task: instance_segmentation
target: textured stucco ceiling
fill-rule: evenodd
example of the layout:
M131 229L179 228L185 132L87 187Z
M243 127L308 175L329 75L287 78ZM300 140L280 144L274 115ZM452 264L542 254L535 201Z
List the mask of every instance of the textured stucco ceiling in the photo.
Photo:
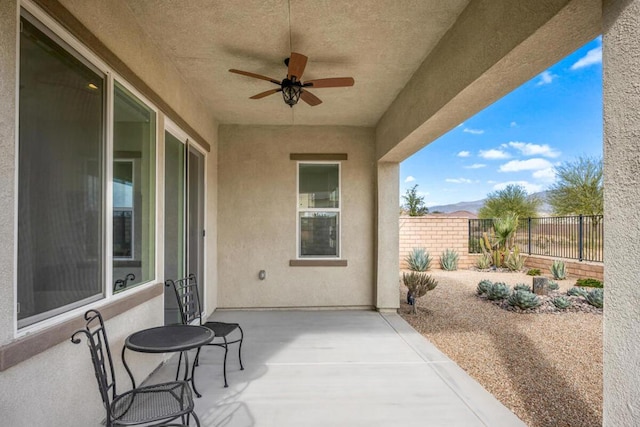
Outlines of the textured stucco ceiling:
M127 4L143 30L174 65L221 123L292 125L339 125L374 126L419 66L465 8L470 0L376 0L355 2L342 0L188 0L127 0ZM292 50L310 57L302 80L331 77L353 76L356 82L354 87L317 89L312 92L324 102L312 108L302 101L292 109L284 103L279 93L260 100L249 100L250 96L274 88L272 83L230 73L227 69L234 68L261 74L280 80L287 74L283 61Z

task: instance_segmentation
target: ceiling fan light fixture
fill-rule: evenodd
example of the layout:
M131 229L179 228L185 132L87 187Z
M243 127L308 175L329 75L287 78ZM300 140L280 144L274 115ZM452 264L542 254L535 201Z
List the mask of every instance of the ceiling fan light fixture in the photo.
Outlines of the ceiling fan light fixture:
M297 104L300 98L302 87L301 85L293 83L286 84L286 81L282 86L282 91L284 102L292 108L293 106Z

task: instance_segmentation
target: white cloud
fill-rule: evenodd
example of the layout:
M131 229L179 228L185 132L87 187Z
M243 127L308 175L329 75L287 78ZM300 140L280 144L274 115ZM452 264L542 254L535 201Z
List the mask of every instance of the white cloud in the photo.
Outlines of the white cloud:
M413 176L407 176L404 181L406 183L412 182L416 180L415 179Z
M485 164L476 163L469 166L464 166L464 168L469 169L478 169L483 168L487 166L486 164Z
M455 127L460 127L464 125L464 122L461 123Z
M510 127L516 127L518 126L517 122L513 121L510 123Z
M523 155L530 156L540 155L546 157L555 158L560 156L560 152L552 149L549 145L545 144L540 145L531 143L519 142L509 142L509 146L514 148L520 151Z
M511 157L509 154L501 150L495 149L492 149L488 150L480 150L479 152L479 156L485 159L506 159Z
M521 171L530 170L536 171L552 167L552 164L548 160L539 158L533 158L535 159L521 160L513 160L506 163L500 166L499 172L517 172Z
M575 70L586 67L591 65L598 64L602 62L602 46L589 50L585 56L581 58L570 67L571 70Z
M537 82L537 86L539 86L549 84L558 76L554 74L547 70L546 70L539 75L539 81Z
M473 183L473 181L469 179L463 178L448 178L444 180L446 181L444 182L459 184L469 184Z
M477 129L465 128L463 131L463 132L472 134L477 135L483 134L484 132L485 131L481 129Z
M509 185L519 185L525 188L526 191L530 194L542 191L544 187L538 184L534 184L527 181L508 181L495 184L493 187L494 190L501 190L505 189Z
M543 169L536 171L532 174L533 177L542 181L551 182L555 181L556 175L555 169L552 167L544 169Z
M461 151L456 155L459 157L468 157L470 156L470 152L468 151Z
M488 179L487 184L495 184L498 182L493 180L489 180Z

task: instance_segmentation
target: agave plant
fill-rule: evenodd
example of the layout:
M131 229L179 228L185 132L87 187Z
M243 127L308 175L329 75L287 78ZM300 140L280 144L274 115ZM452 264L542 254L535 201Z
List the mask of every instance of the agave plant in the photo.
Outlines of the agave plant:
M547 286L549 290L558 290L559 288L559 284L557 282L550 280L552 281L549 281Z
M504 262L505 266L511 271L519 271L523 269L525 261L525 257L521 256L517 247L513 251L509 252L506 256Z
M483 253L477 260L476 263L476 267L481 270L485 270L489 268L490 267L492 262L491 257L491 255Z
M478 284L476 290L477 294L480 295L487 294L488 291L491 286L493 286L493 282L489 280L481 280Z
M566 269L565 264L563 261L559 260L554 260L550 268L550 270L555 280L562 280L566 278Z
M520 283L515 285L514 285L513 289L515 290L513 291L519 291L523 290L525 291L532 292L532 290L531 286L527 285L524 283Z
M567 295L572 296L578 296L586 298L587 296L587 292L585 289L578 287L572 287L567 291Z
M507 298L511 293L509 286L501 282L497 282L492 285L487 291L487 298L490 300L501 300Z
M539 297L533 293L525 290L516 290L508 297L508 301L509 305L518 307L522 309L531 309L540 306L541 302Z
M552 302L556 308L561 309L565 309L571 306L571 301L566 298L567 297L560 296L553 299Z
M403 283L408 289L413 299L412 309L412 313L416 314L416 305L415 300L424 296L429 291L433 290L439 283L430 275L420 272L413 272L407 273L403 273Z
M458 252L452 249L447 249L440 255L440 265L442 269L448 271L452 271L457 270L459 257Z
M423 248L415 248L406 256L405 260L407 263L410 270L420 272L427 271L430 267L431 262L431 258L428 252Z
M588 303L595 307L599 308L603 308L604 300L603 301L604 296L604 292L602 288L597 288L592 290L586 295L586 299Z

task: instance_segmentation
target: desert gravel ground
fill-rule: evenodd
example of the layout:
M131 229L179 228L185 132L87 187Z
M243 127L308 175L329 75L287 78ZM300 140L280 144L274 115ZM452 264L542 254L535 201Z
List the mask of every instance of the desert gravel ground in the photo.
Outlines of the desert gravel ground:
M519 283L531 284L532 278L522 273L477 272L472 270L448 271L434 270L428 272L439 281L438 287L417 301L417 315L409 314L411 308L406 302L406 288L400 284L400 311L401 316L531 427L602 426L602 374L603 370L602 351L602 315L589 313L553 313L522 314L506 311L475 295L476 284L483 279L506 282L509 286ZM574 285L575 279L557 281L564 292Z

